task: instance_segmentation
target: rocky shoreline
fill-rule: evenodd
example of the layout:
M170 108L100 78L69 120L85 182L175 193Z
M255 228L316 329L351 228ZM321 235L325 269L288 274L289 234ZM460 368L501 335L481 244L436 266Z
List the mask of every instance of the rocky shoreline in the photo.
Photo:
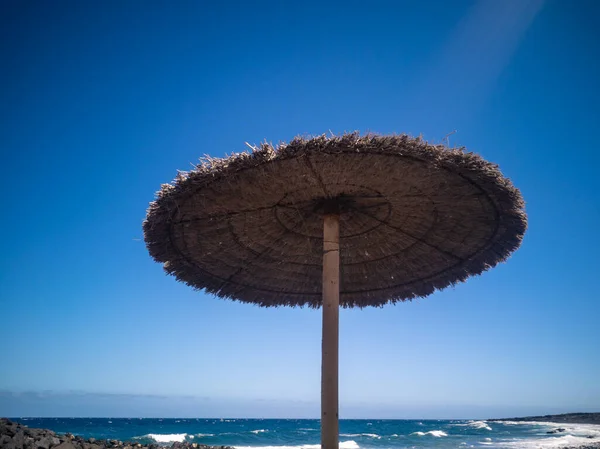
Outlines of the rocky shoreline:
M2 418L0 421L0 449L164 449L165 446L156 444L143 444L135 442L114 440L97 440L93 438L86 439L69 433L63 434L57 434L51 430L30 428L21 424ZM228 446L210 446L196 443L184 442L176 442L167 447L174 449L236 449Z
M522 417L518 417L498 419L489 419L488 422L501 421L530 422L545 422L569 424L600 424L600 413L568 413L566 414L544 415ZM600 443L592 443L579 446L572 446L560 448L561 449L600 449ZM546 433L550 434L559 434L566 429L558 427L558 428Z
M599 449L600 447L600 443L592 443L592 444L580 446L572 446L560 448L561 449Z
M521 417L494 419L490 419L487 421L511 421L520 422L524 421L535 422L568 423L573 424L600 424L600 413L569 413L565 414L544 415Z
M210 446L196 443L184 442L175 442L170 445L148 444L142 444L137 442L113 440L98 440L94 438L85 439L68 433L64 434L58 434L51 430L31 428L4 418L0 418L0 449L163 449L167 448L174 449L236 449L230 446ZM559 449L600 449L600 443L593 443L580 446L574 446L564 447ZM557 433L563 429L558 429L547 433Z
M600 447L600 443L591 443L593 444L588 444L581 446L572 446L560 448L561 449L599 449Z

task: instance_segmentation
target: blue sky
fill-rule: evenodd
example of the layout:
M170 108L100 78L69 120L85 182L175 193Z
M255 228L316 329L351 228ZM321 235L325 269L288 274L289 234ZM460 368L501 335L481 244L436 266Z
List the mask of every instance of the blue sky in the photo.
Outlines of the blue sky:
M420 300L378 309L342 310L340 330L340 417L452 418L600 410L599 295L597 290L600 214L600 107L600 32L596 24L600 6L596 1L525 0L431 1L418 2L268 2L34 2L3 2L0 13L1 78L0 91L1 206L0 313L0 416L143 416L318 417L320 392L320 311L281 308L272 310L217 299L195 292L167 276L147 255L140 226L156 189L206 154L216 156L245 149L244 142L286 141L298 134L353 131L407 132L439 143L448 133L451 145L463 145L499 165L525 195L530 226L523 245L508 262L464 284Z

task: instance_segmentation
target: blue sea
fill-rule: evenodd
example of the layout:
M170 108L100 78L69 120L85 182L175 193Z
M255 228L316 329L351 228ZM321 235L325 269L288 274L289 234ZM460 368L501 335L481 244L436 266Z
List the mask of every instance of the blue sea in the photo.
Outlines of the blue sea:
M340 449L461 448L557 448L587 444L600 441L600 425L591 425L521 422L499 422L471 420L340 420ZM47 428L59 433L69 432L86 438L107 439L145 443L157 443L166 445L176 441L188 441L211 445L227 445L242 449L252 448L269 449L318 449L320 440L320 420L246 419L214 419L84 418L14 418L14 420L33 428ZM558 434L546 433L561 427L566 430Z

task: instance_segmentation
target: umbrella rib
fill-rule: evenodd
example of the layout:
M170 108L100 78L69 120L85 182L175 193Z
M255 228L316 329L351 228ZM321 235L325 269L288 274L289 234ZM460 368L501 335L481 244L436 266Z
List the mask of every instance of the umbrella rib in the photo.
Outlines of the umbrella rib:
M312 163L310 159L311 158L307 156L305 159L307 165L310 170L314 176L324 193L325 197L330 197L330 196L329 192L328 192L325 184L317 172Z
M377 208L383 206L389 205L389 203L387 202L383 202L382 203L370 204L372 205L364 206L359 207L362 209L368 209Z
M239 274L246 268L247 268L256 262L275 248L269 247L263 251L259 253L256 252L246 246L241 244L234 233L232 233L236 242L242 247L249 250L256 256L252 259L247 261L245 265L240 267L233 273L224 280L219 288L219 290L224 287L227 283L231 282L232 279ZM284 232L282 235L273 241L273 244L277 244L284 238L286 234Z
M271 209L278 207L297 210L296 204L302 204L302 202L298 203L286 203L284 204L278 203L274 205L260 207L255 209L250 209L239 211L233 212L229 212L217 215L210 215L202 217L197 217L179 220L176 224L190 223L198 221L216 219L221 219L233 217L245 214L258 212ZM309 201L303 201L308 203Z
M413 236L412 234L402 229L378 218L364 211L357 208L352 208L359 213L363 214L371 218L376 221L404 234L413 239L443 254L451 257L459 261L463 261L463 259L448 251L447 251L427 242L421 238Z

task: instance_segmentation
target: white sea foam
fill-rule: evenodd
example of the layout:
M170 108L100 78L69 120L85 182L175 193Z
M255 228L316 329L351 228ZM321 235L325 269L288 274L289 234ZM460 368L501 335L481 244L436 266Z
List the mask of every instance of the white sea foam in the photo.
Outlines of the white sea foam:
M354 441L352 440L348 440L350 441L340 442L339 444L339 448L342 449L359 449L359 445ZM320 449L320 445L317 445L319 449Z
M466 423L454 424L453 423L454 426L465 427L470 427L476 429L483 429L490 430L491 432L492 429L486 421L470 421Z
M184 434L149 434L142 437L137 437L134 439L149 438L159 443L180 442L185 441L187 434L183 433Z
M540 426L544 432L548 428L552 429L561 428L565 431L542 438L515 441L503 443L503 447L512 448L533 448L550 449L555 448L584 446L587 444L600 442L600 425L594 424L576 424L566 423L538 422L502 421L502 424L511 425L519 425Z
M501 421L502 424L509 425L519 425L538 426L551 429L561 428L566 430L555 436L563 436L566 434L570 434L576 436L591 436L600 439L600 424L578 424L564 423L542 422L537 422ZM547 429L539 429L543 431Z
M553 422L547 421L549 422L535 421L508 421L510 420L503 421L499 420L497 421L493 421L506 425L523 425L536 426L556 427L560 427L564 428L568 426L569 427L588 427L593 428L600 429L600 425L596 424L577 424L565 423Z
M562 424L558 423L547 422L535 421L513 421L506 420L502 421L496 421L499 423L506 425L530 425L549 426L558 426Z
M589 438L580 436L568 435L564 435L566 436L537 439L525 440L503 443L503 447L510 448L529 449L527 448L544 449L548 449L570 447L576 447L588 445L588 444L600 442L600 438Z
M269 431L265 429L259 429L257 430L252 430L251 433L257 434L261 433L265 433Z
M321 444L315 444L313 445L308 445L286 446L234 446L238 449L321 449ZM339 442L339 449L360 449L359 445L354 441L350 440L350 441Z
M212 437L215 435L213 434L208 434L196 433L198 434L194 434L192 437L202 438L205 437Z
M491 432L492 429L488 424L486 421L473 421L469 423L471 427L472 427L476 429L483 429L490 430Z
M370 433L361 433L357 434L340 434L340 436L347 437L363 437L361 436L368 437L378 439L379 439L383 438L379 435Z
M435 437L444 437L448 435L444 431L438 430L433 430L431 431L425 432L417 431L419 432L414 432L410 435L416 435L420 436L431 435Z

